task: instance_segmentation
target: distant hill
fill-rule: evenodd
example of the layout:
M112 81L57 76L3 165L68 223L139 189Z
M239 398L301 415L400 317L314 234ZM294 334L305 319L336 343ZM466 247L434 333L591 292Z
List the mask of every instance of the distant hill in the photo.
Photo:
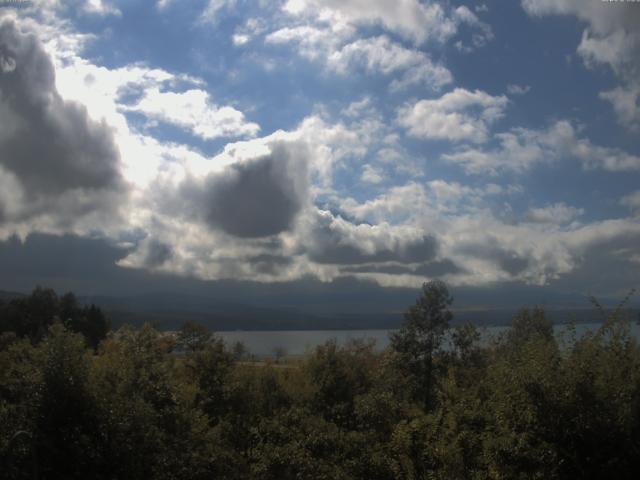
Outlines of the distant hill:
M356 315L351 314L319 315L307 312L302 309L286 308L264 308L243 304L218 301L196 296L182 295L155 294L130 297L116 297L96 296L79 298L84 303L94 303L102 308L107 314L115 327L125 324L139 325L146 322L151 322L163 329L175 329L188 320L195 321L217 331L236 330L299 330L396 328L403 318L396 314Z
M3 301L8 301L17 298L22 298L26 296L26 294L20 293L19 292L5 291L0 290L0 300Z
M304 307L264 307L236 302L226 302L201 296L161 292L154 294L148 294L125 297L107 296L79 296L79 302L86 304L95 303L108 315L114 329L126 324L138 326L148 322L163 330L174 330L187 320L200 323L215 331L254 330L348 330L391 329L400 327L403 321L403 311L386 311L355 313L351 311L344 313L323 313ZM470 307L466 308L452 308L454 315L453 325L469 321L481 326L508 325L519 308ZM573 320L579 323L592 323L601 321L600 312L587 305L583 308L544 305L546 311L553 323L566 323ZM0 291L0 300L4 301L24 297L25 293L6 291ZM639 319L639 309L627 310L633 320Z
M218 301L197 296L165 294L154 294L129 297L109 297L103 296L81 297L81 301L98 305L108 314L114 327L125 324L140 325L146 322L152 322L162 329L175 329L187 320L195 321L217 331L242 330L337 330L388 329L400 327L403 321L403 312L355 313L339 313L325 314L311 313L303 308L263 308L251 305ZM481 326L498 325L508 325L519 309L515 308L503 308L453 309L454 317L453 325L469 321ZM546 306L545 310L554 323L567 323L573 320L579 323L592 323L602 321L600 313L593 308L558 307ZM630 309L629 313L633 319L638 318L638 310Z

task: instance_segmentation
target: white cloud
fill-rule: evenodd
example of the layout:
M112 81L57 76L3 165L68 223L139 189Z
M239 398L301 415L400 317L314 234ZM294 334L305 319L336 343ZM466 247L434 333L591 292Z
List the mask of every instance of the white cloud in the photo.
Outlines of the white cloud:
M232 36L232 42L237 46L241 46L246 44L253 40L257 36L263 34L267 27L266 22L260 18L252 18L247 19L243 25L236 27L234 34Z
M537 16L550 15L573 15L589 25L584 31L577 50L588 67L599 65L608 65L621 80L622 86L601 94L601 98L611 102L620 124L633 131L640 131L640 107L638 100L640 69L640 10L634 2L617 2L570 0L522 0L523 7L531 15Z
M452 82L452 76L449 70L442 65L432 62L428 55L418 49L409 49L391 40L385 35L369 38L365 38L345 43L346 39L353 33L348 30L340 30L303 25L294 27L284 27L266 36L265 43L278 44L297 43L298 53L309 59L323 61L330 70L345 75L350 74L354 67L363 67L367 72L395 76L390 86L392 90L398 90L417 85L436 90Z
M327 59L328 67L343 74L349 72L349 67L355 64L363 65L368 72L374 72L386 75L403 72L399 77L394 79L391 85L392 90L398 90L414 85L422 85L432 89L437 90L452 81L452 76L449 70L441 65L433 63L427 55L420 51L405 48L399 44L392 42L386 35L373 38L360 39L346 45L330 54Z
M240 46L244 45L250 41L251 37L245 34L235 34L232 36L232 40L235 46Z
M391 187L384 193L370 200L360 203L351 198L343 199L340 204L340 208L352 216L361 221L368 221L376 223L383 222L400 223L407 222L420 212L421 215L427 212L426 207L429 203L427 198L427 194L423 186L415 182L410 182L404 185Z
M570 223L580 216L584 214L584 209L573 207L561 202L544 207L536 208L531 208L527 213L525 219L527 221L537 223L544 223L561 225Z
M523 85L509 84L507 87L507 93L510 95L523 95L527 93L531 90L531 86L527 85Z
M469 45L459 41L455 43L456 48L464 53L468 53L476 49L484 46L494 38L493 32L490 26L486 23L482 21L466 6L458 6L453 12L452 17L458 25L463 24L474 28L474 32L471 36L471 44Z
M236 6L237 0L208 0L207 4L200 16L200 22L205 23L215 23L218 19L220 12L225 9L230 9Z
M376 168L368 164L364 164L361 176L361 180L366 183L377 184L381 183L384 179L383 172Z
M461 165L468 173L496 175L500 171L524 172L537 164L555 161L562 158L573 158L580 161L584 169L601 169L611 171L640 171L640 157L625 152L616 148L595 145L588 139L580 137L569 121L558 121L545 130L538 130L515 128L508 132L496 134L495 137L500 145L496 148L488 149L464 148L452 153L442 155L443 160Z
M265 38L266 43L275 45L293 43L298 44L298 53L303 56L311 60L324 59L340 44L342 39L340 34L336 35L335 31L329 28L323 28L307 25L284 27L268 34Z
M600 98L610 102L618 119L621 124L634 131L640 131L640 83L636 84L630 83L630 84L600 93Z
M528 221L523 223L505 222L491 212L484 200L493 195L506 193L508 189L501 189L489 184L482 188L475 188L457 183L435 180L423 185L413 182L393 188L373 199L360 203L352 199L345 199L339 206L352 217L375 225L387 222L398 225L418 227L424 232L438 232L439 259L448 259L460 267L460 271L449 272L444 276L451 285L483 285L495 282L516 280L531 284L544 285L575 272L594 251L608 251L609 246L640 239L640 223L631 219L610 220L583 225L572 221L584 211L561 203L531 210ZM384 285L399 284L410 285L419 283L421 276L405 276L397 274L369 276Z
M284 11L295 16L312 17L331 24L364 25L381 25L390 31L421 44L429 40L444 41L456 33L456 24L447 14L440 4L431 2L423 3L417 0L399 0L391 3L385 0L288 0L283 7Z
M167 142L153 136L153 130L137 130L124 113L156 95L166 104L142 106L140 112L159 121L173 122L195 132L196 127L216 129L216 121L206 122L207 114L221 110L207 94L207 86L200 80L140 64L108 69L81 58L80 45L87 39L70 31L68 36L49 35L49 48L55 51L57 83L62 98L80 100L94 120L103 120L111 127L122 158L122 175L133 187L121 225L88 216L74 231L82 234L103 226L105 235L116 238L122 229L142 232L131 254L121 265L211 279L231 278L267 282L294 280L311 276L326 281L347 275L370 279L384 285L418 286L427 278L441 276L454 285L484 285L505 280L542 284L576 272L591 253L640 238L640 226L635 218L582 225L574 221L582 212L579 208L558 204L530 209L524 222L504 221L499 203L523 189L474 180L473 184L435 178L436 169L420 184L417 174L400 186L389 173L409 164L398 134L375 108L377 97L364 97L341 110L336 121L320 107L291 130L229 143L213 159L187 145ZM354 25L377 25L387 28L389 20L349 10L349 6L326 1L330 11L323 13L319 2L302 2L319 8L298 17L311 29L281 30L268 41L299 42L318 34L307 46L323 60L344 49L344 63L401 80L403 74L427 66L410 84L430 85L429 66L416 50L381 36L359 42L350 36ZM494 148L459 149L453 153L469 171L496 173L506 170L524 171L539 163L570 157L580 160L585 168L637 169L638 159L615 148L596 146L568 122L557 122L544 130L513 129L495 136ZM492 125L506 110L506 97L459 89L427 102L427 110L452 116L451 125L472 127L458 139L476 142L490 138ZM358 200L348 197L341 173L384 183L373 189L381 195ZM1 171L0 200L9 216L25 192L11 175ZM336 18L336 11L351 18L335 31L325 23ZM63 210L82 198L71 196L60 201ZM386 2L385 8L403 8L413 2ZM235 33L255 38L247 23ZM397 33L413 40L416 35L408 29ZM232 214L243 208L246 224ZM28 228L47 229L46 223L32 224ZM362 47L362 52L345 48L354 43ZM424 174L424 157L415 162ZM125 104L126 99L141 97L140 102ZM215 205L234 205L222 212ZM4 69L11 70L10 60L4 60ZM636 205L631 195L624 205ZM380 3L366 3L375 10Z
M246 121L244 114L233 107L227 106L219 106L211 102L209 94L201 89L192 89L181 93L169 92L161 92L156 86L145 90L144 96L134 105L120 107L126 111L141 113L151 119L176 125L189 130L195 135L205 139L211 139L223 137L252 136L256 135L261 128L255 123Z
M100 0L86 0L84 4L83 9L88 13L100 15L104 16L109 15L113 15L120 16L121 14L120 10L111 3Z
M640 212L640 189L623 197L620 201L620 203L635 212Z
M456 142L467 141L478 143L485 143L489 137L489 126L503 115L508 102L506 96L493 96L478 90L472 92L461 88L457 88L438 99L430 100L421 100L412 105L407 105L399 109L397 115L397 123L408 130L409 135L419 138L447 140Z

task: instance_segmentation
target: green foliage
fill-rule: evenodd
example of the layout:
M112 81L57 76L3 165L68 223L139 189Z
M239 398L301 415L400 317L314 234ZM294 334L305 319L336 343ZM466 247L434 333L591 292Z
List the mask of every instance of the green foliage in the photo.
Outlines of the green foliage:
M40 478L97 479L361 479L515 479L634 478L640 464L640 348L623 315L610 316L598 331L576 338L569 328L569 341L557 343L552 326L541 309L523 310L514 317L511 328L495 342L483 345L476 327L466 324L449 330L451 298L444 284L436 282L424 285L420 298L406 314L406 324L386 351L378 352L372 343L360 340L341 345L330 340L302 360L279 363L248 361L245 349L226 346L217 336L197 324L186 324L176 338L146 325L138 329L124 327L95 344L76 312L86 312L71 294L59 298L42 288L29 298L1 306L4 333L0 334L0 478L12 479L33 478L34 466Z
M357 340L353 340L343 347L339 347L334 339L318 347L305 366L314 391L310 402L313 411L323 415L326 419L343 426L354 426L355 415L354 414L356 397L370 390L377 361L373 352L374 344Z
M12 300L5 304L0 303L0 332L14 332L19 338L27 337L35 344L43 339L51 325L58 321L62 322L70 331L82 334L88 345L95 349L106 336L110 328L109 321L100 309L94 305L81 306L73 293L66 293L62 297L58 297L54 290L37 287L29 296Z
M440 351L445 333L453 316L448 308L453 300L449 293L446 285L439 281L432 281L422 285L422 293L413 306L405 313L405 322L400 331L392 335L391 340L392 349L398 354L398 368L413 380L415 396L422 399L427 409L433 406L434 402L433 390L438 376L438 365L435 357Z
M213 337L212 333L204 326L192 321L186 321L181 327L178 333L177 341L177 345L188 352L194 352L199 351L207 347Z

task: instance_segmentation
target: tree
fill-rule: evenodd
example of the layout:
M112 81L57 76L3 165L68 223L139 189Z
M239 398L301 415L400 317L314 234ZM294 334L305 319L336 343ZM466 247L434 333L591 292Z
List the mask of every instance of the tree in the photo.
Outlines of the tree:
M521 348L525 343L538 340L545 342L550 342L554 340L553 324L547 317L545 311L538 306L531 310L525 308L521 310L515 315L512 321L511 328L507 331L505 340L507 345L513 348Z
M177 342L179 347L183 348L186 352L194 352L202 350L213 340L213 333L205 326L193 321L185 321L182 325L178 333Z
M391 334L391 347L398 355L399 367L414 379L415 394L423 400L425 408L430 408L433 404L433 390L435 373L434 357L440 349L443 339L453 315L448 308L453 300L444 282L435 280L423 284L421 293L416 302L405 314L405 323L398 333Z

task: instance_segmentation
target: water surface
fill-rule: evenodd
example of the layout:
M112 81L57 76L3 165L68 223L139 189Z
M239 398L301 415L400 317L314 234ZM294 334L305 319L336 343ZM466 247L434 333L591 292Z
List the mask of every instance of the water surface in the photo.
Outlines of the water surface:
M217 332L230 346L237 341L242 341L251 353L258 356L268 356L273 355L276 349L283 349L287 355L303 355L312 352L315 347L334 338L340 346L352 339L374 339L377 350L383 350L389 343L389 334L397 330L379 329L381 330L298 330L276 331L237 331ZM504 326L481 327L482 341L487 343L509 328ZM595 331L602 324L596 323L575 324L575 330L578 337L589 331ZM557 336L560 338L567 333L568 325L556 325L554 328ZM631 329L634 336L640 339L640 326L633 322Z

